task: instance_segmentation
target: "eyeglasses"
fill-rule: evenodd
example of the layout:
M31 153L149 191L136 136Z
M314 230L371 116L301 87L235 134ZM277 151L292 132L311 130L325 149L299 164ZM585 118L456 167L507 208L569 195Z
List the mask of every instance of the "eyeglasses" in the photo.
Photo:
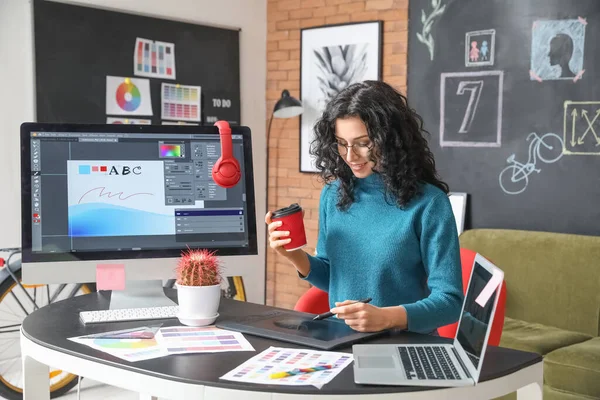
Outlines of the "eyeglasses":
M345 145L341 143L337 142L331 145L332 150L336 153L341 156L347 156L348 148L352 148L353 152L358 156L367 156L373 147L373 145L371 142L367 143L355 143L352 145Z

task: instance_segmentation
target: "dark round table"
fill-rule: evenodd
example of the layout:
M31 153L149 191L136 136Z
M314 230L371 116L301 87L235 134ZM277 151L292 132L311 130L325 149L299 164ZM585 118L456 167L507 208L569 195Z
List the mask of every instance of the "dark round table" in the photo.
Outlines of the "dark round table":
M491 346L487 350L479 383L474 386L455 388L431 388L427 387L359 385L354 383L352 366L348 366L334 379L320 389L313 386L296 386L262 385L223 380L219 378L255 355L272 346L298 348L298 345L249 335L244 335L257 351L174 355L132 363L66 339L72 337L140 326L140 321L84 325L79 320L79 311L108 309L110 292L96 292L55 303L34 312L24 320L21 330L21 350L23 355L25 400L49 400L48 379L48 365L108 384L141 393L141 398L194 399L293 399L317 396L321 399L337 398L341 395L355 399L395 399L469 399L497 397L517 390L520 398L541 399L543 378L542 359L538 354ZM219 320L266 312L276 308L222 298ZM449 339L403 332L387 335L370 341L369 343L447 343ZM151 321L163 323L163 327L181 325L177 319ZM176 301L176 290L165 289L167 295ZM351 347L335 349L335 351L352 353Z

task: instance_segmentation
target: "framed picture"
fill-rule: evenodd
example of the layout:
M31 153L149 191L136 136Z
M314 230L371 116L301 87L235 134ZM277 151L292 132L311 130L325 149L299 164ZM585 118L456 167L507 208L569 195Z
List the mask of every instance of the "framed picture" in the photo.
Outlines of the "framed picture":
M382 73L382 43L383 21L378 21L363 22L306 28L301 31L301 71L300 93L304 109L301 119L300 130L300 172L317 172L313 158L309 152L311 144L314 138L313 126L322 113L327 103L343 89L351 84L367 80L380 80Z
M466 33L465 46L465 66L469 67L486 66L494 66L495 42L495 29L490 29L488 30L484 30L468 32Z

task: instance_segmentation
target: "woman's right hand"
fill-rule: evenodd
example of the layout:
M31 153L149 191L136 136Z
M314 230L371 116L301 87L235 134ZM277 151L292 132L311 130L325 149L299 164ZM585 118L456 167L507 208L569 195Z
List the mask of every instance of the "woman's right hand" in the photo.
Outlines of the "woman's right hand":
M272 221L271 217L272 213L269 211L265 217L265 222L267 225L269 236L270 247L276 251L280 255L288 259L302 276L306 277L310 272L310 264L308 256L306 252L300 249L288 252L283 246L291 242L291 238L287 238L291 232L287 231L278 231L277 229L282 225L281 221ZM304 209L301 214L304 218Z
M291 233L288 231L276 231L282 225L282 221L272 221L271 217L273 212L269 211L265 217L265 222L267 225L269 236L269 241L270 247L276 251L279 254L287 258L289 254L283 246L291 242L291 238L286 238Z

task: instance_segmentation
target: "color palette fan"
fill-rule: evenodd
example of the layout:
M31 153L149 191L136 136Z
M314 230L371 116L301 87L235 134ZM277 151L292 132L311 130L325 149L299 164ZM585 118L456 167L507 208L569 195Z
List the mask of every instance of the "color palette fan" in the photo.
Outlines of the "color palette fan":
M108 339L98 338L94 340L94 344L100 347L111 349L136 349L152 347L156 346L157 344L156 340L152 339Z

